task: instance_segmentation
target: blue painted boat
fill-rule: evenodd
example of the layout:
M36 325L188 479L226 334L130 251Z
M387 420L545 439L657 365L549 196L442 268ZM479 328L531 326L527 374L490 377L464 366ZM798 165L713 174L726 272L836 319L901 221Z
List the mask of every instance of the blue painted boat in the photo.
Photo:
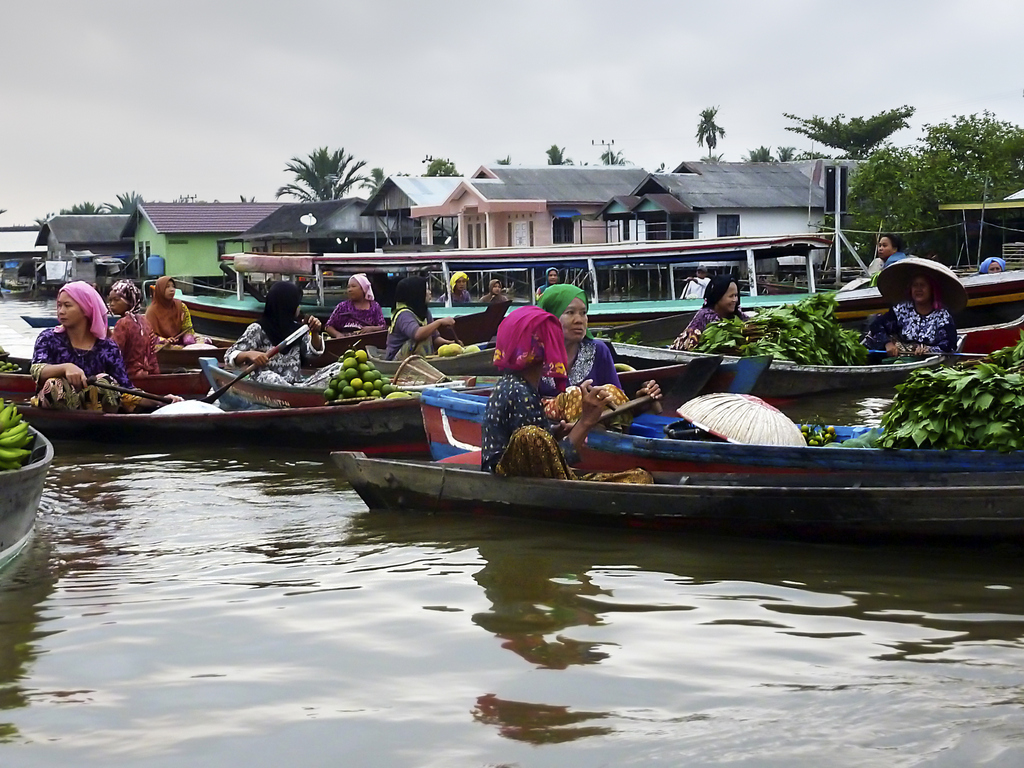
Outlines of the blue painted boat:
M20 318L31 327L36 328L55 328L58 324L56 316L45 316L23 315ZM108 326L113 327L120 318L112 316L108 316Z
M581 455L580 469L587 471L619 471L639 466L652 471L679 472L756 473L870 473L894 477L919 473L1003 473L1024 471L1024 452L1002 453L996 451L912 449L891 450L860 448L746 445L699 439L672 439L665 436L665 427L681 422L678 418L645 414L634 418L629 435L600 430L591 431ZM420 398L432 456L437 460L478 451L480 444L480 430L486 398L475 394L427 390ZM869 428L836 426L837 442L862 435Z

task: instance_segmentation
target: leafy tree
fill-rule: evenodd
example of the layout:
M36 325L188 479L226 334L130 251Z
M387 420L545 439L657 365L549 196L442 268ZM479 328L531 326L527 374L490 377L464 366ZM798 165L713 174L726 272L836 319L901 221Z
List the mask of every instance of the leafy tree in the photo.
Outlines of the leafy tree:
M937 210L940 203L963 201L998 200L1024 187L1024 128L998 120L986 111L983 115L959 116L941 124L925 126L925 134L910 148L882 147L858 168L851 181L851 212L854 216L854 229L870 231L884 230L907 233L939 227L952 223ZM951 254L955 247L955 235L949 230L930 233L909 234L907 240L913 250L935 250Z
M107 213L105 206L86 201L82 203L76 204L67 209L61 209L60 215L98 215Z
M867 118L857 117L846 120L844 114L840 114L830 120L816 115L809 118L802 118L789 113L784 113L785 117L798 123L794 126L787 126L786 130L804 135L814 141L839 150L851 159L864 159L892 134L901 129L908 127L908 120L916 112L914 107L905 105L897 109L887 110Z
M511 165L511 156L509 155L504 158L500 158L496 160L496 164L501 165Z
M358 172L366 165L366 161L356 161L351 153L346 153L344 148L330 152L326 146L315 150L306 158L294 157L287 163L285 170L293 174L296 180L279 188L276 193L277 198L288 195L304 202L311 202L342 199L347 196L352 187L369 179Z
M719 107L710 107L705 109L701 112L696 135L697 142L699 146L706 146L709 152L709 155L713 155L715 149L719 138L725 138L726 134L725 130L717 124L716 119Z
M553 144L546 152L548 158L547 163L549 165L573 165L573 160L565 156L565 148L563 147L559 148L557 144Z
M781 146L777 148L777 160L780 162L789 162L796 159L796 148L792 146L787 146L783 147Z
M771 147L762 146L750 151L744 158L744 162L751 163L770 163L776 161L772 154Z
M601 154L600 159L603 165L610 166L620 166L628 164L621 151L614 151L609 147Z
M370 190L370 196L375 195L382 187L387 177L382 167L375 167L370 170L370 176L368 180L362 183L362 187Z
M424 175L430 177L437 177L442 176L455 177L461 175L452 161L444 158L432 158Z
M107 203L102 206L105 212L113 214L130 214L134 213L139 203L144 202L142 196L133 191L131 193L117 194L117 204Z

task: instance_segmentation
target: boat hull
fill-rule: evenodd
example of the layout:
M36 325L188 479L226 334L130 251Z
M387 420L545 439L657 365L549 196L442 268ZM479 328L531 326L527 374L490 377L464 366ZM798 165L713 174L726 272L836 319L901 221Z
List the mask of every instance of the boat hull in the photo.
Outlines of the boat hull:
M802 365L783 360L774 360L758 381L751 393L765 399L784 399L831 392L891 388L901 383L915 370L937 366L942 363L943 357L938 355L912 362L883 365L848 366L824 366ZM625 363L637 368L660 366L686 362L704 356L699 353L621 343L613 343L613 355L616 362ZM741 358L725 356L723 366L733 363Z
M0 472L0 568L23 548L31 533L40 501L46 476L54 455L52 445L38 430L33 430L35 436L29 463L20 469Z
M358 449L370 454L426 455L427 448L417 399L367 401L353 405L329 406L163 416L151 413L109 414L86 411L56 411L24 406L18 408L30 424L55 439L68 439L117 444L136 444L217 445L243 447L257 446L327 450Z
M137 376L133 382L136 388L149 393L163 396L175 395L185 398L193 398L205 395L210 388L201 370L187 372ZM7 400L24 401L36 394L35 382L29 374L0 374L0 397Z
M738 476L659 477L659 483L646 486L598 482L498 477L478 470L444 464L374 459L351 453L333 453L333 458L343 480L350 484L371 509L457 512L636 528L673 529L725 535L843 541L940 539L960 541L980 539L1017 540L1024 538L1024 498L1021 475L1001 475L986 483L977 483L969 476L925 476L911 483L873 483L870 475L860 477L855 485L827 474L800 478L799 483L771 482L771 478Z

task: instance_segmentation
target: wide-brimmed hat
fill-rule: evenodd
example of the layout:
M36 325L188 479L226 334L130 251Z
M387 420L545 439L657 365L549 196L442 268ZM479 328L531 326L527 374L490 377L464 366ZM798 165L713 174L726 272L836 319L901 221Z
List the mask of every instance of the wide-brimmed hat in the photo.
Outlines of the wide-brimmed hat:
M937 262L916 257L907 257L885 268L878 275L877 286L882 296L891 304L896 304L907 300L910 284L917 275L922 274L934 280L939 285L942 305L951 313L959 312L966 307L968 297L965 289L957 276L947 267Z
M731 443L758 445L806 446L806 442L799 427L780 411L756 396L730 393L715 393L696 397L686 402L677 410L678 414L700 429Z

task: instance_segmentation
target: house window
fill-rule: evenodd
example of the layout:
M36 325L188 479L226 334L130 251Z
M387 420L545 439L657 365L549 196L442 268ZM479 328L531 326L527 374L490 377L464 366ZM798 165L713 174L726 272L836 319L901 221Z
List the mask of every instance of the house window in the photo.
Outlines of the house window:
M474 244L474 225L470 224L466 226L467 236L467 248L471 249L475 247Z
M554 218L552 221L552 242L555 244L566 244L575 242L575 223L573 218Z
M731 237L740 235L740 216L737 214L721 214L717 216L717 223L718 237Z
M486 237L486 231L482 223L478 223L475 225L476 231L477 248L487 248Z

